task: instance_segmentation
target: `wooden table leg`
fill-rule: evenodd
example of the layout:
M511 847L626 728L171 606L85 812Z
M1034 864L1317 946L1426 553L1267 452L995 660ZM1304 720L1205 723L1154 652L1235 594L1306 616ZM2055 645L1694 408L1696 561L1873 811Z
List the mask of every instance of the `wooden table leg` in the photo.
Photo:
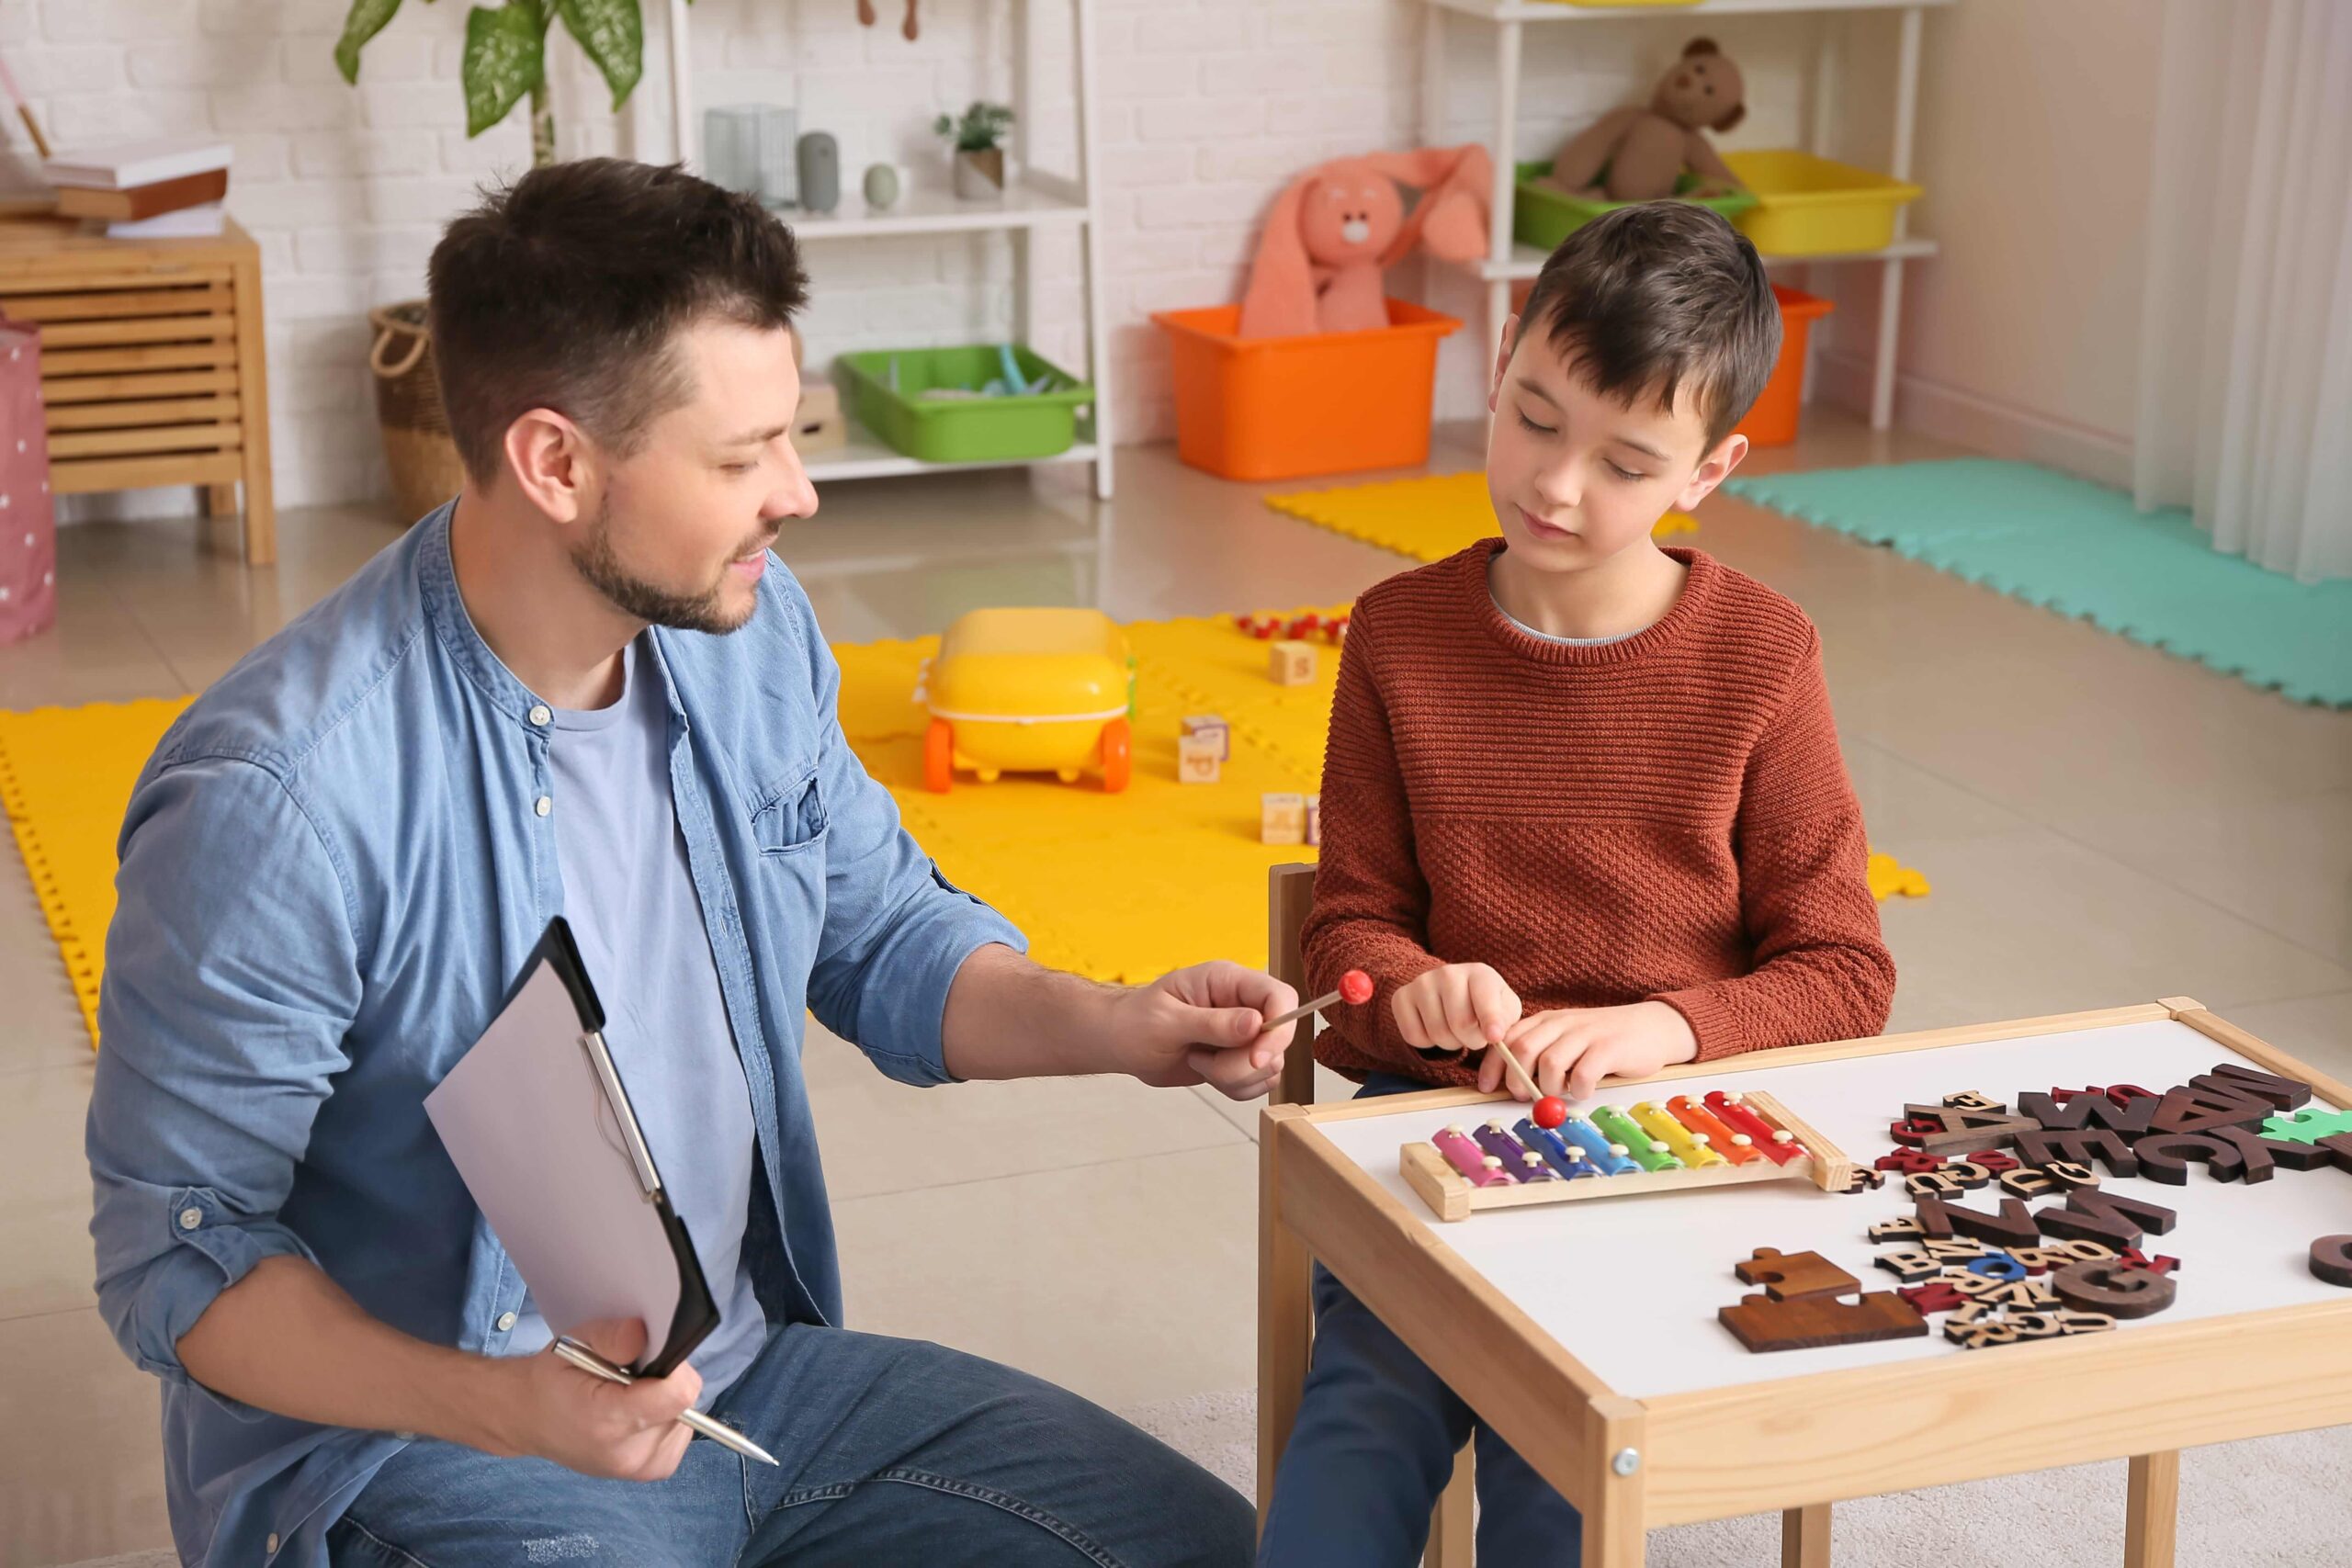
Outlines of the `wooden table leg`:
M2178 1492L2179 1456L2177 1450L2132 1457L2129 1461L2126 1523L2125 1568L2174 1568Z
M244 559L248 566L267 566L276 562L276 539L261 268L257 254L250 254L232 268L243 462Z
M1783 1510L1781 1568L1831 1568L1831 1505L1824 1503Z
M1301 1108L1279 1105L1262 1112L1261 1126L1261 1201L1258 1275L1259 1434L1258 1503L1261 1529L1271 1501L1276 1467L1295 1424L1308 1365L1312 1315L1310 1256L1280 1213L1280 1168L1283 1123L1303 1113Z

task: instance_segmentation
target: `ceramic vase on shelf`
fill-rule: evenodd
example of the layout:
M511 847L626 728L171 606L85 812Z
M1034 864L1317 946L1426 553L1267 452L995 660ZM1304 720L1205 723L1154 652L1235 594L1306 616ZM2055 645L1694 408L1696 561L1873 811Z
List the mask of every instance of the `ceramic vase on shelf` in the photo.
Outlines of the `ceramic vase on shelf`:
M980 151L957 150L954 154L953 188L957 198L969 201L1000 201L1004 194L1004 155L1001 148L990 148Z

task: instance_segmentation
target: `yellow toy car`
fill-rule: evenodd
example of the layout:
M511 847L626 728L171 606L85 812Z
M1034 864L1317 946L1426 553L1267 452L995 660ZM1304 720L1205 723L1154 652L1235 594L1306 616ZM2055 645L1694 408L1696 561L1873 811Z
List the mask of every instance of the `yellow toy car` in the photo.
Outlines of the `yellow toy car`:
M1073 608L993 608L968 612L946 629L936 656L924 663L914 699L932 714L925 739L923 777L926 789L944 794L957 767L970 770L985 784L1007 772L1053 772L1063 784L1075 783L1089 766L1098 767L1105 792L1121 793L1130 779L1136 664L1120 626L1098 611Z

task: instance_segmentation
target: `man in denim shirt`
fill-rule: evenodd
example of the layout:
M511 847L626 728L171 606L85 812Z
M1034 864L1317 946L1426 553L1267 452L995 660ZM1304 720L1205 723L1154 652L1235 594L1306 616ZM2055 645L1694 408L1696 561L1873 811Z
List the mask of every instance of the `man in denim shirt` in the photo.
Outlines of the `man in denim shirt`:
M782 522L816 508L787 438L799 388L786 321L806 293L791 235L751 203L675 171L594 159L537 171L452 226L432 261L435 349L467 478L462 493L229 673L174 726L141 774L124 825L89 1134L100 1304L126 1352L162 1379L169 1502L183 1559L200 1564L773 1563L1218 1563L1248 1561L1252 1517L1238 1494L1075 1395L939 1347L843 1331L835 1252L798 1051L809 1010L901 1082L1112 1071L1253 1097L1277 1071L1289 1032L1261 1025L1295 998L1263 974L1209 964L1125 991L1038 969L1006 920L943 881L846 745L835 712L839 675L802 592L767 551ZM722 1311L722 1329L672 1376L618 1388L554 1359L523 1282L434 1134L422 1100L482 1032L550 917L580 927L628 1071ZM776 1455L779 1467L752 1464L675 1423L689 1404L709 1409ZM643 1354L641 1324L585 1331L616 1360Z

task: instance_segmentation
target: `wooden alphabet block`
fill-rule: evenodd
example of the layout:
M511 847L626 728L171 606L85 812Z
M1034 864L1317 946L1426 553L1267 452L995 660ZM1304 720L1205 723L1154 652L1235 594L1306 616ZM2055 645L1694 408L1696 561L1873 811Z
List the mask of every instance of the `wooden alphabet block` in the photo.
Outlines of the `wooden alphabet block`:
M2018 1156L2024 1166L2047 1171L2055 1164L2088 1166L2095 1161L2105 1165L2109 1173L2120 1178L2137 1175L2137 1166L2129 1144L2113 1132L2103 1130L2074 1131L2044 1131L2019 1134L2017 1140Z
M2236 1063L2227 1062L2217 1065L2211 1073L2190 1079L2190 1088L2213 1089L2264 1100L2281 1111L2291 1111L2308 1104L2313 1093L2309 1084Z
M2223 1126L2256 1128L2273 1114L2274 1107L2261 1099L2225 1089L2201 1089L2185 1086L2169 1090L2158 1104L2149 1125L2154 1133L2200 1134Z
M1976 1211L1929 1197L1917 1201L1918 1216L1931 1235L1938 1223L1947 1224L1956 1234L1997 1247L2035 1245L2041 1235L2026 1205L2016 1198L2003 1198L1997 1213Z
M2300 1159L2307 1145L2270 1141L2245 1129L2233 1127L2217 1130L2207 1136L2222 1140L2234 1150L2243 1165L2237 1179L2249 1185L2271 1179L2279 1162L2278 1151L2295 1151L2288 1156L2290 1160Z
M1986 1149L1971 1152L1964 1162L1974 1165L1997 1178L2022 1168L2020 1162L2011 1155L1996 1149Z
M1202 740L1214 746L1217 761L1230 761L1230 728L1223 717L1214 715L1185 716L1180 722L1182 739Z
M1749 1260L1735 1265L1735 1274L1744 1283L1762 1286L1768 1298L1775 1303L1818 1296L1835 1296L1854 1293L1861 1289L1860 1280L1812 1250L1784 1255L1775 1248L1756 1248Z
M2062 1101L2052 1095L2029 1092L2019 1095L2018 1111L2047 1131L2074 1131L2095 1126L2116 1132L2135 1134L2148 1131L2157 1105L2156 1100L2133 1098L2119 1102L2103 1094L2077 1093Z
M2310 1253L2309 1267L2312 1275L2325 1282L2340 1287L2352 1288L2352 1234L2321 1237L2313 1242Z
M1981 1091L1973 1089L1944 1095L1941 1103L1945 1109L1960 1109L2005 1114L2008 1109L2006 1104L1994 1100Z
M1751 1353L1851 1344L1924 1336L1928 1330L1919 1313L1891 1292L1864 1293L1853 1303L1821 1295L1776 1303L1765 1295L1747 1295L1738 1304L1719 1309L1719 1319Z
M2191 1164L2203 1164L2214 1180L2228 1181L2243 1176L2245 1167L2245 1156L2229 1142L2210 1134L2187 1133L2179 1134L2154 1134L2136 1140L2132 1150L2143 1178L2167 1185L2186 1186Z
M2177 1271L2181 1264L2178 1258L2166 1256L2151 1257L2135 1247L2124 1249L2115 1259L2122 1266L2134 1269L2143 1269L2159 1273L2167 1274ZM2069 1245L2079 1247L2090 1246L2095 1244L2077 1242Z
M1992 1174L1980 1166L1964 1161L1951 1164L1941 1168L1910 1175L1905 1178L1905 1190L1915 1198L1943 1198L1956 1193L1974 1190L1986 1185L1992 1179Z
M1969 1300L1955 1290L1950 1281L1937 1278L1915 1286L1898 1287L1894 1293L1921 1314L1932 1314L1953 1311Z
M1892 1128L1896 1141L1938 1153L1977 1148L1993 1149L2011 1141L2019 1132L2039 1130L2039 1124L2030 1117L2008 1114L2005 1110L1992 1111L1911 1104L1905 1107L1905 1120Z
M1220 779L1223 748L1214 739L1187 735L1179 738L1177 778L1181 784L1215 784Z
M1926 1234L1917 1217L1900 1217L1893 1220L1874 1224L1868 1229L1869 1240L1877 1243L1920 1238Z
M1904 1283L1914 1284L1934 1278L1942 1270L1943 1262L1921 1249L1898 1248L1878 1254L1873 1259L1874 1265L1890 1272Z
M1313 682L1317 673L1317 649L1307 642L1284 639L1272 642L1270 647L1270 676L1277 684L1298 685Z
M1909 1175L1939 1169L1948 1163L1943 1156L1916 1148L1904 1148L1879 1157L1873 1164L1874 1168L1882 1171Z
M2079 1189L2069 1194L2066 1203L2044 1208L2034 1214L2034 1223L2048 1235L2068 1239L2085 1239L2103 1242L2120 1247L2137 1247L2143 1231L2158 1235L2167 1234L2177 1221L2173 1210L2114 1193Z
M2129 1320L2152 1314L2174 1303L2177 1288L2169 1275L2126 1266L2119 1262L2077 1262L2055 1272L2051 1280L2060 1301L2071 1309Z
M1299 845L1304 843L1306 832L1306 798L1297 793L1268 793L1261 795L1261 841L1270 845Z
M2008 1195L2019 1198L2033 1198L2046 1195L2059 1189L2058 1182L2043 1171L2022 1168L2017 1170L2002 1174L1997 1179L2002 1190Z
M1945 1261L1970 1261L1984 1257L1992 1250L1983 1242L1973 1237L1956 1236L1945 1239L1930 1239L1924 1242L1921 1247L1929 1257Z

